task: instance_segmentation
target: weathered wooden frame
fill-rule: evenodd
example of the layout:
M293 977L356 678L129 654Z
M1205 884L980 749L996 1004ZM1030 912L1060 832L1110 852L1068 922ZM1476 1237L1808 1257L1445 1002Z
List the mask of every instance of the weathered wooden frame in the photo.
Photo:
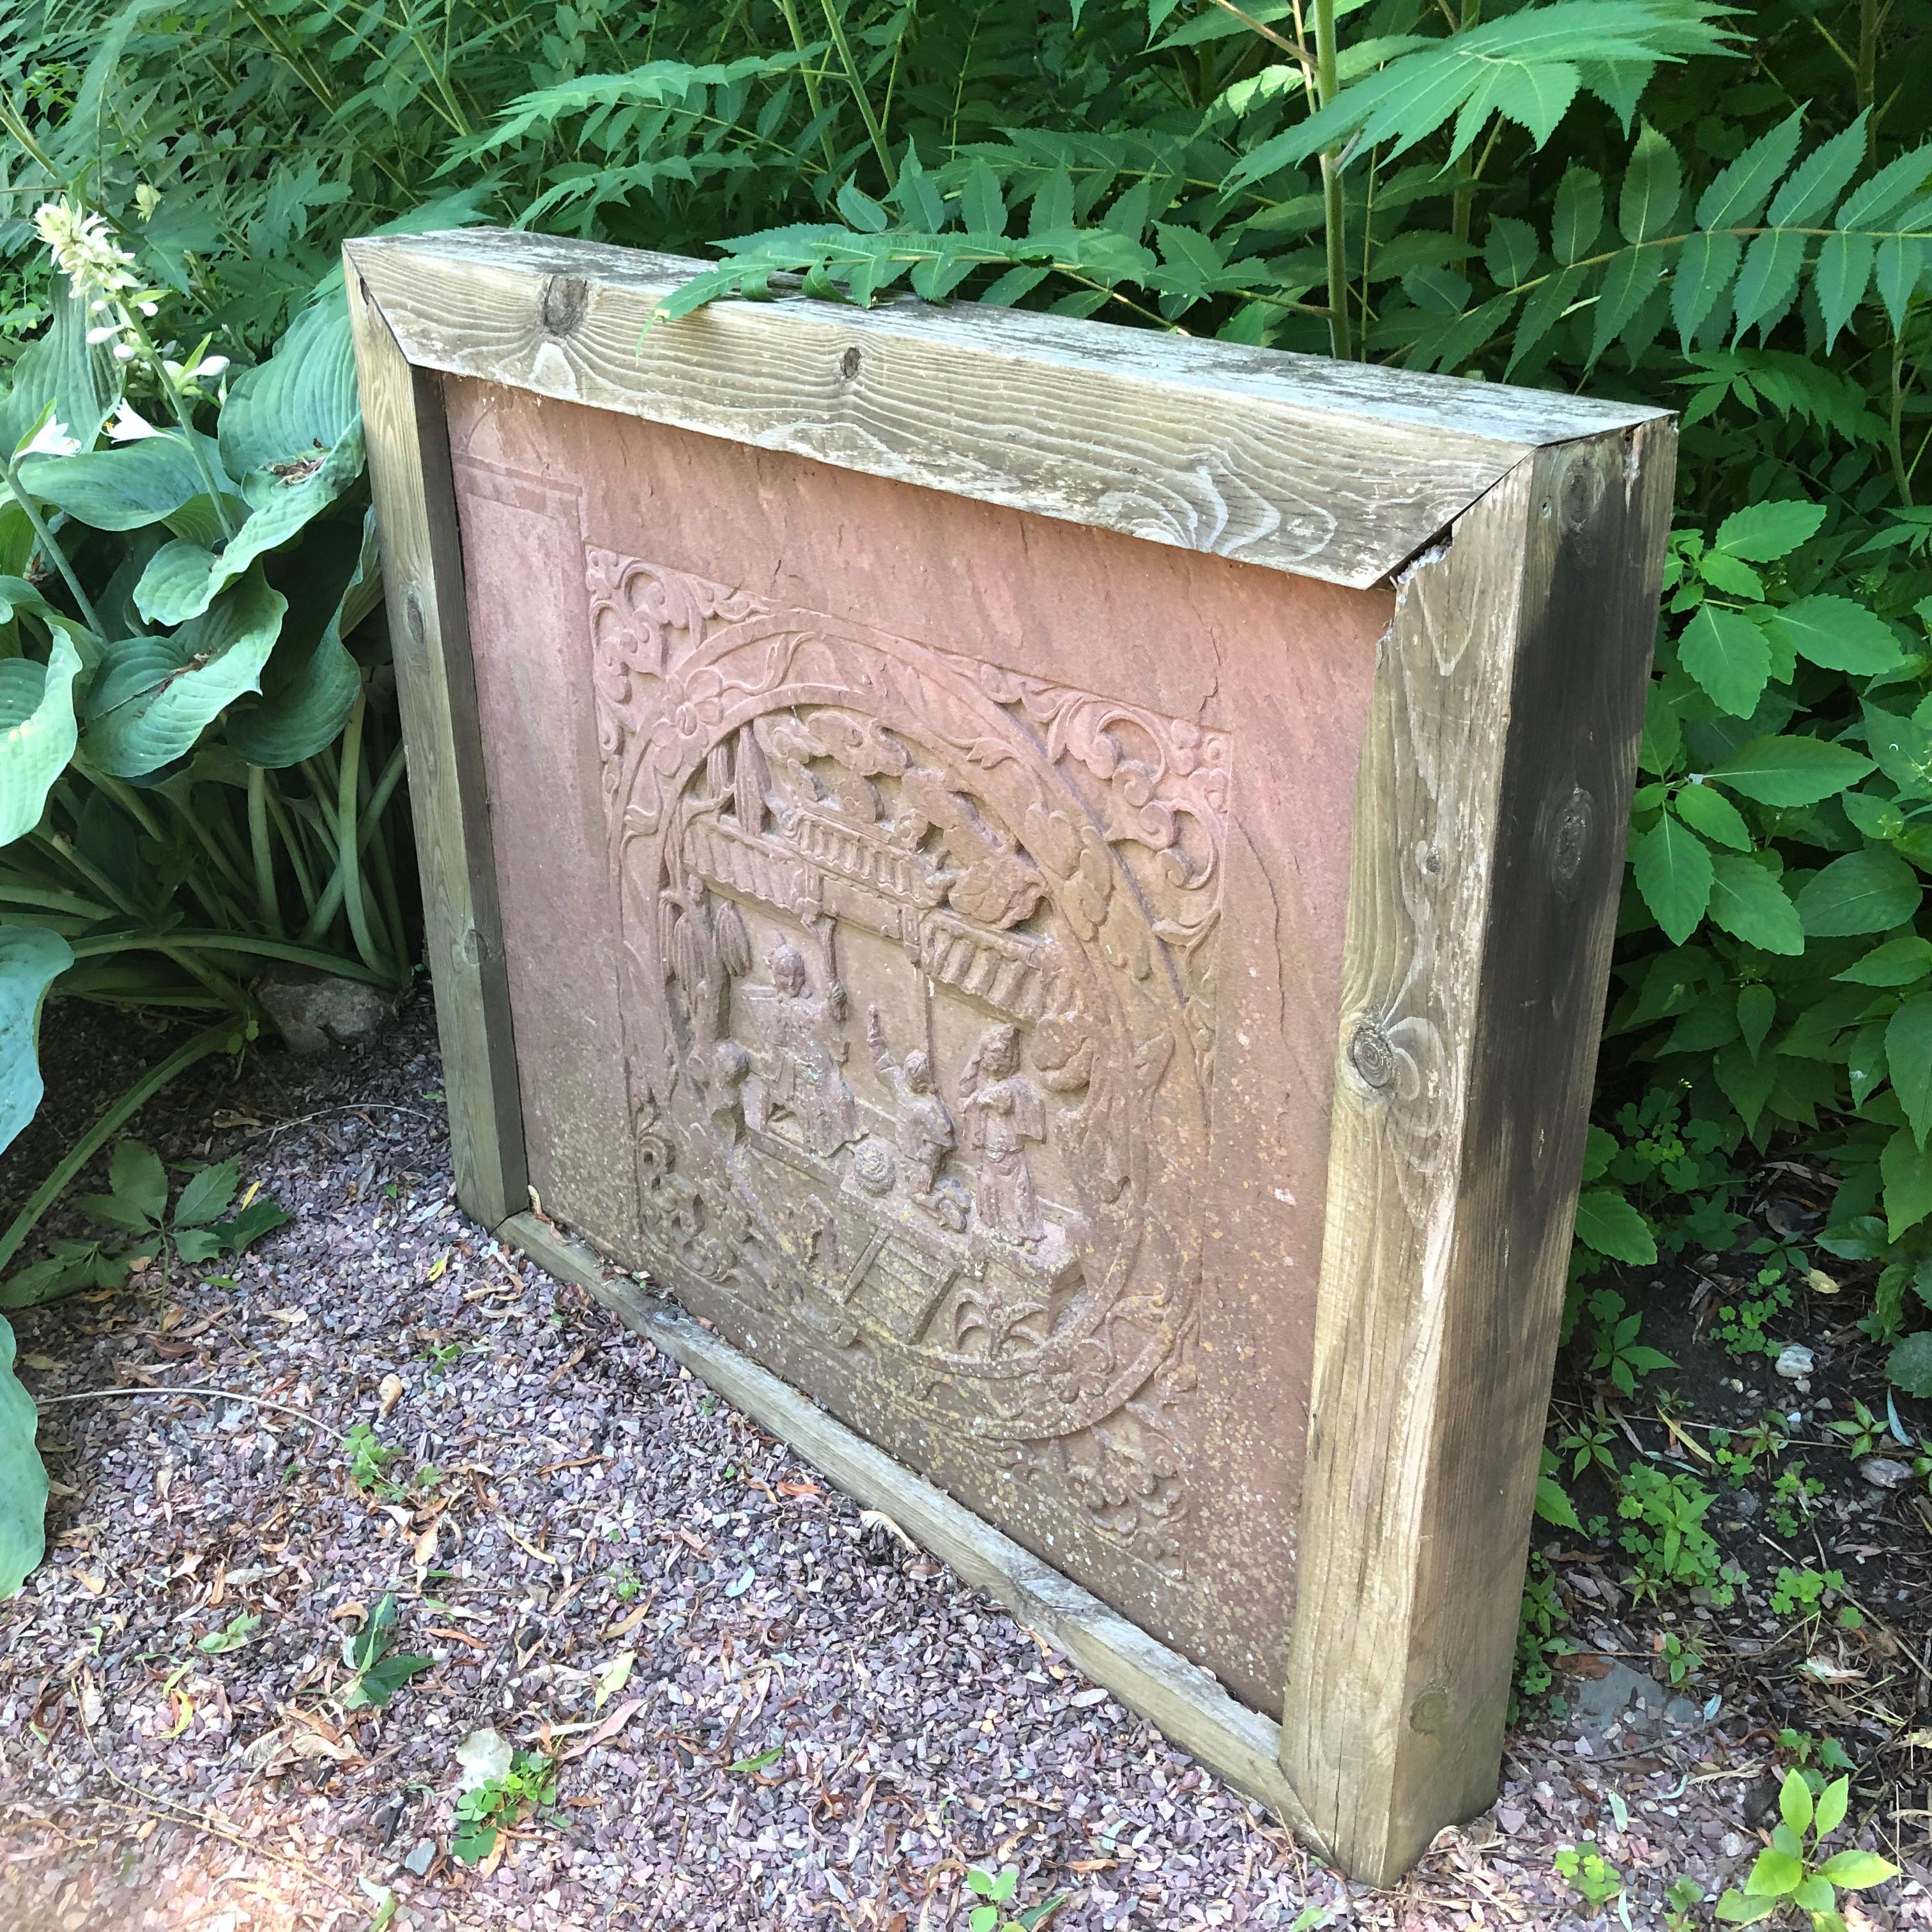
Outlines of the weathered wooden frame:
M1494 1796L1530 1520L1618 894L1674 468L1674 424L1660 412L964 304L724 303L648 330L656 303L702 264L505 232L354 241L344 253L405 734L460 1201L554 1273L575 1280L1066 1649L1090 1675L1363 1879L1391 1882L1444 1824L1474 1815ZM1279 1726L756 1365L532 1214L440 375L455 374L1356 588L1394 581L1396 615L1381 649L1358 790L1317 1329L1286 1709Z

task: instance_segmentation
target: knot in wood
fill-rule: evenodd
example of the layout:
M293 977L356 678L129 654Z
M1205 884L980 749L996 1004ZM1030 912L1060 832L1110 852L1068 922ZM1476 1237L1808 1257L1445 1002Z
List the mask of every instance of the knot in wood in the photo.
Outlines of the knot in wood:
M546 334L560 338L571 334L580 326L587 310L590 292L589 283L581 278L554 274L544 284L541 302L542 322Z
M1378 1092L1386 1090L1394 1083L1395 1052L1386 1033L1378 1022L1370 1019L1358 1024L1352 1036L1348 1051L1350 1062L1364 1082Z
M426 641L427 620L421 592L417 586L411 584L406 590L404 602L406 628L410 644L418 653L424 649Z
M848 346L842 353L839 360L838 368L841 378L849 381L857 376L862 364L861 352L856 346Z
M1554 793L1545 806L1542 830L1543 842L1552 882L1560 896L1568 901L1576 898L1580 889L1582 875L1592 843L1595 809L1591 794L1574 783L1567 790Z
M489 935L472 923L466 926L459 938L457 950L464 963L474 968L500 956L500 947Z
M1450 1715L1450 1702L1447 1688L1438 1682L1426 1686L1412 1702L1409 1713L1410 1727L1427 1736L1438 1733L1445 1728Z

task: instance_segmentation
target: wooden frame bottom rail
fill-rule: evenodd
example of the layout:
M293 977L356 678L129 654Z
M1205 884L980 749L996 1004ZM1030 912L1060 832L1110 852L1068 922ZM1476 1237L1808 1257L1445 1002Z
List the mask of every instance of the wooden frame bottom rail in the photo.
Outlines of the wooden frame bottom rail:
M865 1507L879 1510L972 1586L997 1600L1022 1625L1050 1640L1090 1678L1222 1779L1273 1811L1305 1844L1319 1849L1319 1837L1280 1767L1280 1726L1234 1700L1210 1674L1174 1652L727 1343L681 1309L608 1266L593 1250L530 1212L509 1217L496 1233L554 1277L583 1287L632 1329L651 1340L719 1394L809 1460L830 1480Z

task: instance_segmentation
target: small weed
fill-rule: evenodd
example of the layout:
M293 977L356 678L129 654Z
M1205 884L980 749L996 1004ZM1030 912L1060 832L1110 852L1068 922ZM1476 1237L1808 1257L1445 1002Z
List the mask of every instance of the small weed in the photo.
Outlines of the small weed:
M1615 1290L1605 1288L1591 1294L1587 1306L1596 1323L1592 1343L1592 1372L1598 1377L1606 1378L1625 1396L1634 1395L1637 1380L1658 1369L1676 1366L1671 1358L1637 1340L1642 1317L1637 1312L1626 1312L1624 1298Z
M1796 1283L1808 1271L1802 1258L1777 1247L1772 1243L1754 1244L1751 1252L1770 1253L1774 1257L1762 1262L1748 1287L1742 1286L1732 1300L1719 1306L1711 1333L1734 1355L1774 1358L1780 1352L1780 1344L1768 1336L1767 1330L1794 1302Z
M346 1712L367 1708L382 1708L410 1678L431 1666L434 1660L423 1656L392 1652L393 1634L397 1619L394 1596L386 1593L361 1631L343 1639L343 1656L352 1674L351 1682L338 1700Z
M1780 1459L1788 1445L1788 1434L1781 1417L1768 1411L1750 1430L1738 1434L1720 1427L1710 1431L1709 1442L1718 1469L1728 1480L1740 1487L1749 1483L1760 1461L1773 1466Z
M1681 1876L1671 1882L1665 1892L1666 1908L1664 1916L1668 1932L1693 1932L1697 1922L1690 1916L1704 1900L1705 1895L1702 1886L1687 1876Z
M1787 1727L1778 1732L1778 1748L1802 1774L1815 1796L1825 1788L1826 1772L1851 1772L1855 1768L1849 1756L1835 1739Z
M117 1143L110 1160L108 1192L80 1196L75 1204L94 1222L134 1236L130 1242L53 1240L47 1257L17 1271L0 1286L0 1309L17 1309L50 1303L86 1288L118 1288L134 1269L161 1260L195 1267L224 1253L238 1254L292 1217L251 1186L232 1214L238 1185L238 1163L233 1160L189 1170L170 1209L168 1174L158 1155L139 1141L124 1139Z
M1618 1477L1618 1466L1613 1452L1617 1438L1614 1426L1600 1414L1586 1418L1559 1442L1557 1454L1560 1458L1571 1458L1571 1478L1580 1477L1591 1467L1599 1468L1613 1483Z
M641 1594L644 1586L642 1581L635 1571L627 1564L614 1565L608 1574L614 1593L621 1602L629 1604Z
M1570 1618L1556 1594L1555 1572L1547 1559L1539 1552L1532 1552L1526 1577L1520 1612L1513 1697L1537 1697L1548 1691L1554 1679L1550 1660L1574 1652L1574 1642L1559 1634Z
M1664 1633L1658 1641L1658 1660L1672 1688L1681 1688L1694 1681L1706 1665L1707 1658L1701 1641L1694 1632L1686 1637L1675 1633Z
M1554 1857L1554 1867L1572 1892L1578 1894L1593 1917L1622 1893L1624 1884L1621 1874L1603 1857L1594 1842L1586 1840L1576 1848L1559 1850Z
M1006 1909L1016 1895L1018 1876L1017 1869L1008 1866L996 1876L977 1867L968 1871L968 1887L982 1902L971 1907L968 1915L969 1932L1036 1932L1066 1901L1067 1894L1058 1894L1039 1905L1009 1912Z
M459 1341L432 1343L424 1352L424 1358L428 1364L428 1373L431 1378L440 1378L449 1366L466 1353L466 1344Z
M1774 1614L1788 1617L1798 1612L1815 1612L1828 1593L1841 1592L1845 1585L1842 1572L1834 1570L1822 1572L1808 1568L1801 1570L1784 1567L1780 1570L1772 1591L1771 1602Z
M516 1822L527 1807L542 1810L555 1804L556 1787L554 1760L543 1754L518 1750L512 1753L508 1772L502 1777L488 1778L459 1795L456 1802L456 1827L450 1841L450 1852L460 1862L474 1865L486 1858L494 1848L502 1829Z
M1620 1538L1623 1548L1636 1558L1632 1588L1637 1598L1657 1601L1665 1587L1678 1586L1706 1590L1711 1603L1721 1607L1734 1600L1734 1588L1725 1577L1716 1543L1703 1526L1703 1520L1716 1497L1688 1474L1666 1473L1638 1462L1626 1473L1618 1515L1628 1525Z
M1805 1464L1800 1460L1780 1472L1772 1487L1769 1519L1780 1535L1790 1539L1800 1532L1802 1520L1810 1516L1812 1503L1824 1492L1822 1481L1805 1476Z
M263 1621L260 1615L243 1613L235 1616L223 1629L206 1634L197 1640L196 1648L206 1654L221 1654L241 1648L250 1641Z
M358 1422L351 1426L344 1437L343 1449L349 1460L350 1480L359 1492L394 1498L402 1495L400 1486L388 1479L386 1472L401 1452L394 1448L381 1443L368 1424Z
M1799 1770L1786 1774L1780 1792L1780 1823L1774 1829L1772 1845L1758 1856L1742 1890L1727 1890L1716 1905L1716 1917L1722 1922L1744 1924L1768 1920L1788 1904L1808 1916L1814 1932L1841 1932L1845 1922L1838 1910L1837 1891L1868 1888L1896 1875L1898 1868L1875 1853L1852 1847L1814 1863L1824 1840L1840 1826L1848 1805L1849 1778L1840 1776L1816 1795Z
M1828 1430L1844 1439L1847 1453L1853 1460L1861 1460L1875 1454L1882 1440L1888 1438L1888 1425L1881 1420L1862 1401L1854 1399L1852 1418L1827 1424Z

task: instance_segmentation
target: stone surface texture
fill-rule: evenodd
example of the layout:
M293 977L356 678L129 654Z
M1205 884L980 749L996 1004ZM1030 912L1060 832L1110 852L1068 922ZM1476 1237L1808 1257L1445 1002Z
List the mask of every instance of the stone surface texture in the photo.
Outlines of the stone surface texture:
M1280 1711L1321 1231L1355 765L1389 596L1338 589L510 391L451 380L448 400L531 1176L545 1211L661 1283L742 1348L1270 1714Z

